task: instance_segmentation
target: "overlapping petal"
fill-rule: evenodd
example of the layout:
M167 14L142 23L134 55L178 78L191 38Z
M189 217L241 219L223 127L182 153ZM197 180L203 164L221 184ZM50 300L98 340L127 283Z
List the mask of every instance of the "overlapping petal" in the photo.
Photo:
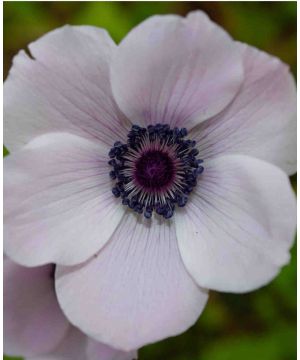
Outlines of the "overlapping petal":
M138 352L134 351L127 353L111 348L105 345L89 339L75 327L69 326L69 329L66 335L57 348L48 354L26 358L26 360L133 360L137 359L137 353Z
M114 54L111 69L111 80L113 93L118 104L123 111L133 122L145 125L159 123L190 127L220 112L235 96L241 84L243 77L242 61L238 48L227 33L217 25L210 21L205 13L198 11L190 13L186 18L175 16L155 16L148 19L133 29L122 41Z
M175 222L180 251L184 262L190 273L200 286L215 290L233 292L243 292L253 290L264 285L277 275L281 267L289 261L289 251L294 238L296 219L296 207L295 196L291 188L287 175L277 167L258 159L239 155L228 155L209 161L206 165L204 172L193 197L184 210L176 213Z
M128 121L120 112L112 96L109 77L109 70L112 54L115 50L116 46L105 30L89 26L65 26L48 33L29 45L31 57L24 51L20 51L13 61L13 65L4 86L4 141L10 152L18 149L32 139L47 132L64 131L69 132L95 140L100 140L109 146L117 139L123 139L127 132L125 125Z
M88 360L137 360L138 358L138 354L135 350L127 352L120 351L103 344L100 343L89 339L87 343L87 346L86 351ZM82 359L77 359L80 360Z
M197 142L202 158L204 159L228 153L238 153L253 156L272 163L280 167L289 174L293 174L296 170L296 129L297 125L296 110L296 91L295 82L287 66L278 59L247 45L239 44L243 58L245 73L245 80L243 85L235 99L225 110L215 117L204 122L194 129L194 137Z
M3 299L4 321L4 351L7 355L18 356L22 355L29 356L46 353L50 351L56 347L64 336L69 326L69 323L60 309L55 296L53 279L54 273L52 265L35 268L25 268L5 259L4 262L4 294Z
M178 334L184 331L194 323L202 311L207 300L207 293L196 285L184 267L178 249L174 227L164 221L155 219L150 222L146 220L138 220L134 214L128 212L125 216L108 244L91 260L85 264L72 267L58 266L56 274L56 290L59 302L64 312L72 323L97 340L127 351L164 338Z
M20 266L5 258L4 263L4 350L7 355L26 356L26 360L130 360L137 359L137 351L122 352L90 339L70 324L62 312L58 304L54 287L54 264L31 268Z
M43 354L39 356L35 356L25 359L28 360L81 360L85 359L88 360L86 352L87 341L87 337L83 335L80 331L73 327L69 324L68 330L65 336L61 341L60 344L49 353L47 354Z
M21 151L9 156L5 159L4 170L4 250L13 259L21 264L32 266L50 263L75 264L85 260L96 253L107 241L117 226L124 212L123 208L111 193L111 182L108 175L109 171L106 151L100 143L95 143L77 136L64 133L42 135L32 141Z

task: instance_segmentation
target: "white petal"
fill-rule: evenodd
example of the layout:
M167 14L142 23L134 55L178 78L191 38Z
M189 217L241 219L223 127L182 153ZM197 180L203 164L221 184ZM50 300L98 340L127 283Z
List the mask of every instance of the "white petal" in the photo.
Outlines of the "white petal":
M47 132L64 131L71 132L92 139L100 139L110 146L115 141L126 137L127 131L124 126L126 120L117 107L112 97L109 76L109 68L112 54L117 48L105 30L89 26L65 26L49 33L29 45L32 58L22 51L14 58L12 67L4 86L4 142L10 151L18 149L33 138Z
M13 263L8 259L4 259L4 285L3 308L4 321L3 325L4 335L4 352L8 355L16 356L25 355L35 355L48 352L56 347L64 336L68 328L69 324L59 307L54 290L53 271L53 265L34 268L26 268Z
M182 333L195 322L205 306L207 299L207 293L196 285L183 266L178 249L174 226L168 222L152 219L152 221L138 220L134 214L128 212L110 241L99 253L96 257L84 264L72 268L59 266L56 273L56 290L59 302L64 312L71 322L90 336L113 347L128 351L159 340Z
M107 163L107 155L102 146L77 136L64 133L42 135L28 144L23 150L8 156L4 162L4 248L6 253L17 262L24 265L33 266L48 263L76 264L85 260L97 252L107 241L117 226L124 212L119 200L114 198L111 192L112 185L109 176L110 167Z
M214 118L207 120L194 129L195 136L201 155L204 159L227 153L238 153L253 156L272 163L280 167L289 174L293 174L296 170L296 91L295 82L287 66L276 58L249 46L239 44L243 55L245 71L245 81L237 96L227 109Z
M295 232L296 216L296 210L295 197L286 174L277 167L263 161L251 157L236 155L229 155L209 161L199 182L195 193L186 207L182 212L177 211L175 217L176 230L181 254L186 267L200 286L214 290L234 292L245 292L261 287L273 279L277 274L282 266L289 262L289 250L292 244Z
M205 13L197 11L191 13L185 18L174 16L155 16L148 19L131 31L120 44L114 55L111 71L112 90L118 105L132 122L145 124L168 123L174 125L190 127L220 112L235 96L241 84L243 76L242 60L236 45L225 31L209 20Z

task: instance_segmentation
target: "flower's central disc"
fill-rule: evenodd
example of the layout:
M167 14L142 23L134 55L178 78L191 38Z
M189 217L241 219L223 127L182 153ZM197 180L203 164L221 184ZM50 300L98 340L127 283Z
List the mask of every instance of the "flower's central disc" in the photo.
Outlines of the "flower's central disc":
M175 168L173 161L167 153L157 150L151 150L141 155L141 156L137 161L135 166L134 177L136 182L142 187L146 189L151 191L155 191L159 192L164 190L172 181L174 177L175 173L174 174Z
M150 218L153 211L165 218L169 218L173 216L176 206L181 207L185 206L188 200L189 195L197 184L197 179L204 169L202 165L203 160L196 158L199 152L195 147L196 142L185 138L188 131L184 128L180 129L178 128L170 129L169 125L157 124L144 128L134 125L128 135L128 139L126 144L117 141L109 152L110 161L108 163L114 168L110 173L110 178L117 181L111 191L117 197L122 197L122 204L127 206L138 213L144 213L145 218Z

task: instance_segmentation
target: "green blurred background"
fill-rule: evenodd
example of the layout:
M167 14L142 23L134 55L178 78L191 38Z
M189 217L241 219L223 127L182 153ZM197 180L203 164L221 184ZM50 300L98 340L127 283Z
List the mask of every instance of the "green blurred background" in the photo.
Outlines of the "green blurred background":
M4 74L5 78L11 65L12 58L21 48L25 48L29 43L48 31L65 24L88 24L106 28L116 42L119 42L130 29L149 16L155 14L173 13L184 15L192 10L199 9L206 11L211 18L226 29L235 39L248 43L279 57L290 65L292 72L296 76L296 2L178 2L4 2ZM142 348L138 359L143 360L287 360L296 360L296 246L293 247L291 262L271 284L258 291L242 295L223 294L212 292L206 309L195 325L182 335ZM294 187L296 187L296 176L291 179ZM5 360L13 359L4 356Z

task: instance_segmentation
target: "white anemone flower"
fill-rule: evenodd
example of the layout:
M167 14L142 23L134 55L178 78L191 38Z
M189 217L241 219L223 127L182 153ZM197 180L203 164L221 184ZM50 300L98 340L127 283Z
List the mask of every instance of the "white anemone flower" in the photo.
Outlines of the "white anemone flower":
M136 27L116 46L105 30L87 26L68 26L52 31L29 45L30 56L22 50L15 58L4 88L4 141L11 153L5 160L5 211L4 246L6 254L16 262L26 266L39 266L50 263L57 263L55 286L61 308L72 323L94 339L126 351L181 333L195 323L207 301L209 289L226 292L242 293L256 289L270 282L289 261L296 223L295 197L287 176L296 172L296 96L295 83L287 66L278 59L247 45L236 42L222 29L198 10L183 18L175 15L151 17Z

